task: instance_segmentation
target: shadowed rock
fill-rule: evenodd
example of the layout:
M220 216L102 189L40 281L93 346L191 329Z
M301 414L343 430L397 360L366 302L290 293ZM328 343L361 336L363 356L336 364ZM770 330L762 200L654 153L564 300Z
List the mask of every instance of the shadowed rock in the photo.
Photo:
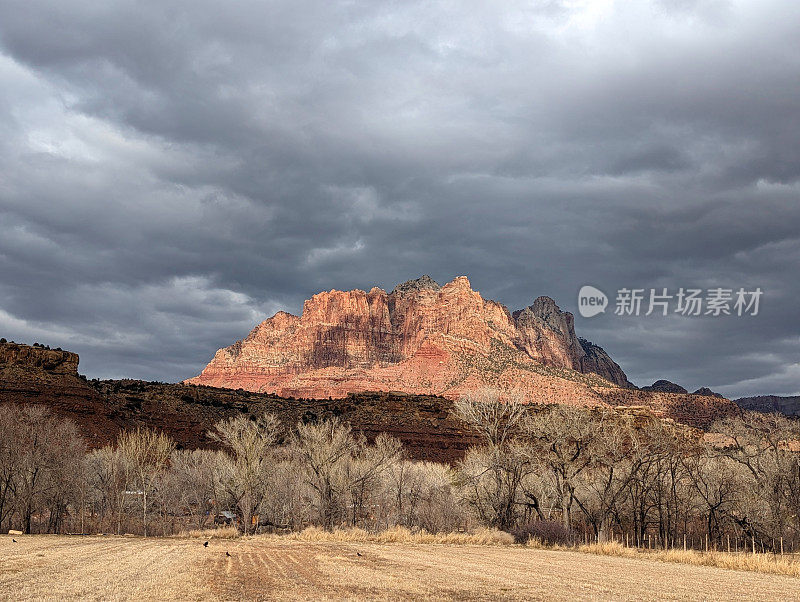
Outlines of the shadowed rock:
M643 391L655 392L672 393L685 394L689 392L683 387L677 384L663 379L661 379L654 382L652 385L643 387L640 389Z

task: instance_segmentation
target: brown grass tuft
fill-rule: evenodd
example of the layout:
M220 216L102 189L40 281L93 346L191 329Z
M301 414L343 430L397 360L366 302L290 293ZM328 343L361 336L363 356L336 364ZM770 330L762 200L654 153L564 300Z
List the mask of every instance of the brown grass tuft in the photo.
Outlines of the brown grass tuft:
M317 527L309 527L300 532L292 533L284 536L293 540L320 542L356 542L389 543L445 544L466 545L510 545L514 543L513 536L505 532L491 529L478 529L469 533L430 533L424 530L413 531L401 526L397 526L380 532L369 532L359 528L343 529L337 529L329 532Z
M665 562L714 567L735 570L800 577L800 564L791 557L768 554L734 553L716 551L674 550L638 550L624 546L616 541L599 544L580 545L576 548L579 552L591 554L632 558L641 558Z
M232 526L203 529L196 529L187 531L183 531L176 536L178 537L196 539L234 539L240 537L240 534L237 528Z

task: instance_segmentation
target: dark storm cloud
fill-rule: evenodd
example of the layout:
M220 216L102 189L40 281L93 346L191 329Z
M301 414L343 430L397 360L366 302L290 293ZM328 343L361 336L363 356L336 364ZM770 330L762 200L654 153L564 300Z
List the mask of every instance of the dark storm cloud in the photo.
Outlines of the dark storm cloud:
M483 294L517 308L546 293L574 312L578 287L590 282L612 295L619 287L763 287L762 314L752 318L577 318L579 333L606 347L639 385L663 376L692 388L707 384L729 394L798 392L798 382L800 223L800 65L800 8L792 2L655 1L651 3L567 2L457 4L337 2L60 2L0 0L0 332L8 338L42 342L78 350L87 375L177 379L196 374L215 349L241 337L259 320L279 309L298 312L303 299L321 289L393 285L426 272L443 282L464 273Z

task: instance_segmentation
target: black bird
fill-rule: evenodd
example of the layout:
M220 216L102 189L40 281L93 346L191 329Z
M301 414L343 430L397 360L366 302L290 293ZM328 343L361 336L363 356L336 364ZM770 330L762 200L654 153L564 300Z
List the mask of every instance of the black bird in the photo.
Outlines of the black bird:
M17 543L17 540L12 538L12 542Z
M208 541L205 541L203 545L204 547L208 547L209 543Z
M359 552L357 552L357 556L361 557L363 555Z
M226 551L226 557L231 557L230 553Z

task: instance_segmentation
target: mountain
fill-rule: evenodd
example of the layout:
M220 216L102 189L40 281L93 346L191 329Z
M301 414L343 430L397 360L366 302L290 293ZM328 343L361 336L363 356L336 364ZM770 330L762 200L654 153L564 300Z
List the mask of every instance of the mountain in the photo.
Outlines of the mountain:
M572 313L562 311L550 297L538 297L533 304L512 314L504 305L482 298L466 277L459 277L442 287L427 276L398 285L390 294L381 289L321 292L305 302L301 316L280 312L255 327L245 339L218 351L200 375L185 382L303 397L342 397L348 393L366 390L395 390L452 397L484 385L552 395L550 401L569 394L588 403L597 396L585 393L586 386L630 385L623 371L599 346L576 338ZM565 369L564 378L552 378ZM572 381L582 383L577 390Z
M644 392L633 388L621 368L600 347L575 336L573 314L561 310L551 297L538 297L532 305L513 313L497 302L483 299L463 276L441 286L427 276L398 285L389 294L381 289L321 292L305 302L301 316L280 312L256 326L246 338L218 351L200 375L184 382L303 398L343 398L354 392L377 391L440 396L450 399L483 387L520 392L528 402L541 404L560 403L589 406L643 406L667 418L705 429L717 418L737 412L736 406L726 399L656 389Z
M766 395L760 396L742 397L733 401L741 408L747 410L768 413L777 412L789 416L800 416L800 396L785 396Z
M625 374L617 363L607 354L603 348L585 339L579 337L578 339L585 354L578 358L578 368L581 373L595 373L602 376L611 382L620 386L630 388L635 388L635 385L628 380Z
M115 420L105 398L90 386L86 380L78 374L79 358L77 354L66 351L48 349L44 347L3 342L0 342L0 403L41 404L49 407L59 414L70 417L81 429L89 445L99 445L107 442L116 435L123 423Z

